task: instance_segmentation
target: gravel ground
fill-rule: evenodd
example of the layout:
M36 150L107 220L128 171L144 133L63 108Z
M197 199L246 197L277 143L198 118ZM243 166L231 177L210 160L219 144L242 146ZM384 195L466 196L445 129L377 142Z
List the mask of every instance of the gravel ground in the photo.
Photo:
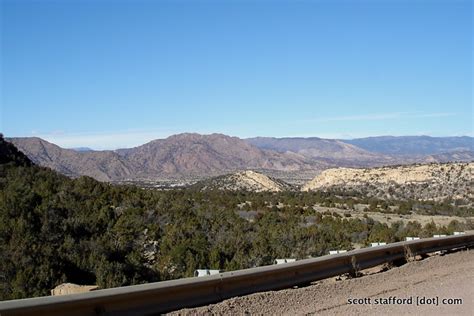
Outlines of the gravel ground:
M359 278L337 281L333 278L320 281L306 287L258 293L226 300L220 303L192 309L184 309L171 314L176 315L331 315L462 315L474 315L474 250L467 250L441 256L435 256L393 268L385 272L369 274ZM417 306L417 299L434 299L434 305L438 299L438 306L428 304ZM349 304L349 299L359 299L361 304ZM458 301L443 301L446 299L458 299ZM392 296L392 301L381 302L382 299L389 300ZM399 300L406 299L404 303ZM399 299L394 302L393 298Z

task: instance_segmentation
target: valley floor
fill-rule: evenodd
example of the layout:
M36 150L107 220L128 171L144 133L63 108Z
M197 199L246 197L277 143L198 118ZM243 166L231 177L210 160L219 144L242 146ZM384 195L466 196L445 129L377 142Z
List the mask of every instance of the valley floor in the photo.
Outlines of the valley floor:
M224 315L231 314L246 315L375 315L471 315L474 308L474 250L468 250L441 256L434 256L420 261L409 263L397 268L393 268L385 272L369 274L359 278L337 281L333 278L316 282L310 286L301 288L259 293L227 300L220 303L193 309L187 309L175 312L174 315ZM376 305L375 299L387 299L394 296L398 299L407 299L412 298L412 303ZM421 298L438 298L439 306L431 305L416 306L416 297ZM349 304L348 299L366 299L366 304L357 305ZM442 299L457 299L456 303L452 301L443 303Z
M465 223L468 221L474 221L474 217L465 217L441 215L406 214L404 215L394 213L366 212L359 210L347 210L339 208L335 208L319 206L312 207L317 211L321 213L328 212L335 212L342 216L346 214L350 214L352 218L356 218L361 219L367 216L378 222L384 223L389 225L398 221L402 221L405 225L406 224L411 221L415 221L419 222L423 226L429 223L433 222L438 225L445 226L449 225L451 221L455 220L461 223Z

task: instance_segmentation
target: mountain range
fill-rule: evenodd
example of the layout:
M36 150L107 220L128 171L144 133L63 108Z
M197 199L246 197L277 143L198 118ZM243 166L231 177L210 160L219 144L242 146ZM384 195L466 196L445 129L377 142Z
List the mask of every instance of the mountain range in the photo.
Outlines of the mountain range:
M221 134L202 135L193 133L184 133L152 141L134 148L101 151L65 149L39 138L8 138L14 145L31 159L34 163L51 168L71 177L86 175L102 181L120 182L127 181L160 181L170 179L200 179L245 170L255 170L286 181L296 183L311 179L325 169L340 167L369 167L424 162L474 161L474 137L455 137L437 138L425 136L399 137L377 137L349 140L339 140L315 138L276 138L262 137L242 139Z
M390 155L400 155L404 156L409 155L413 156L416 155L420 156L427 155L444 154L450 152L461 152L474 151L474 138L466 136L456 137L441 137L419 136L401 136L397 137L391 136L381 136L377 137L372 137L347 140L343 141L345 142L369 151Z
M139 168L116 153L112 151L95 151L79 152L75 150L62 148L54 144L48 142L40 138L33 137L29 138L11 138L6 140L11 142L21 151L36 164L41 166L48 167L70 177L77 177L83 175L89 176L101 181L111 181L125 178L132 177Z
M289 138L257 137L245 139L247 142L261 149L273 150L282 153L287 152L291 152L299 154L307 158L320 161L324 161L333 166L348 166L357 167L381 165L396 163L395 159L382 153L371 152L343 141L330 139L323 139L315 137L307 138L299 138L301 137Z

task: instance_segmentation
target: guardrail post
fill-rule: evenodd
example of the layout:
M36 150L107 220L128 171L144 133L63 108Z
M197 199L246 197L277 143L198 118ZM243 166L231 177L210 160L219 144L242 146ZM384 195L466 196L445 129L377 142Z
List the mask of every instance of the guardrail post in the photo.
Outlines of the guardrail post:
M405 261L407 262L411 262L416 261L416 254L409 245L405 245L404 247Z
M357 277L361 276L360 267L361 266L357 263L357 259L356 256L351 256L351 261L352 269L350 273L351 277Z

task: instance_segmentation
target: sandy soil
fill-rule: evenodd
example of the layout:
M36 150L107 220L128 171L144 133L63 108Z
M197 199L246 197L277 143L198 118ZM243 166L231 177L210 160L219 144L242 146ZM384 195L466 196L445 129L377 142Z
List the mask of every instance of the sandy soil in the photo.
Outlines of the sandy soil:
M474 307L474 250L468 250L442 256L435 256L419 261L409 263L402 266L393 268L385 272L369 274L359 278L337 281L333 278L316 282L310 286L294 289L259 293L230 299L223 302L194 309L185 309L172 313L177 315L354 315L473 315ZM438 302L438 306L428 304L417 306L417 298L434 299L434 303ZM381 299L389 300L391 296L397 299L405 299L404 303L400 301L382 303ZM359 299L361 304L349 304L349 299ZM458 299L455 301L446 301L446 299Z
M451 221L456 220L460 222L460 223L464 223L468 220L474 221L474 217L461 217L455 216L433 215L407 214L408 215L390 214L386 214L378 212L367 212L350 210L346 210L338 208L332 208L319 206L315 206L312 208L321 213L328 211L331 212L335 212L342 216L346 213L350 213L352 218L356 218L363 219L365 214L369 217L373 219L382 223L390 224L398 221L402 221L405 225L410 221L415 221L419 222L423 226L433 221L437 225L447 226Z

